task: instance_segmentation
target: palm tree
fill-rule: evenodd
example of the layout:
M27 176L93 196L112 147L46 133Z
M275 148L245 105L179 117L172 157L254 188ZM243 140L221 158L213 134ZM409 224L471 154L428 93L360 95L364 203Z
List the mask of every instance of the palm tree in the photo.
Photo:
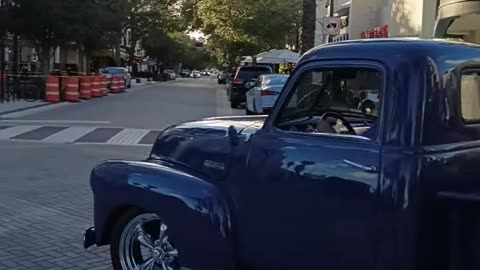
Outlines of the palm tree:
M302 23L301 44L300 53L302 54L314 47L315 39L316 14L316 0L303 0L303 8Z

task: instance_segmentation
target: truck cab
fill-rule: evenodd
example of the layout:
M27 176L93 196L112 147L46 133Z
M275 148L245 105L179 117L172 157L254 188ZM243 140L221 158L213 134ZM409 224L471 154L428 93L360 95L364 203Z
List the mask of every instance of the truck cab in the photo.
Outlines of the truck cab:
M428 269L455 270L479 269L479 240L480 164L480 47L471 44L432 40L382 39L344 42L319 46L303 55L290 77L269 116L216 117L174 125L160 135L146 161L107 161L96 166L92 172L91 183L95 198L95 228L86 231L85 246L110 244L114 270L137 269L149 263L169 269L223 270L228 269L266 270L287 269L350 269L405 270ZM156 251L140 259L132 250L142 245ZM362 92L375 94L373 107L360 98ZM169 245L161 244L166 233Z

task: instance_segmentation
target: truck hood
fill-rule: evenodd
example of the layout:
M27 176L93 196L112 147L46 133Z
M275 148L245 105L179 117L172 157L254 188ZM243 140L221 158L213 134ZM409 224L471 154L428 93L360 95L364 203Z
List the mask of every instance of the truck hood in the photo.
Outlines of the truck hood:
M165 130L157 139L152 149L150 156L151 159L159 159L175 163L185 167L190 171L194 171L206 176L210 179L223 179L231 161L231 154L236 147L240 147L247 142L251 135L261 128L267 116L236 116L234 117L224 117L208 118L197 121L181 123L173 126Z

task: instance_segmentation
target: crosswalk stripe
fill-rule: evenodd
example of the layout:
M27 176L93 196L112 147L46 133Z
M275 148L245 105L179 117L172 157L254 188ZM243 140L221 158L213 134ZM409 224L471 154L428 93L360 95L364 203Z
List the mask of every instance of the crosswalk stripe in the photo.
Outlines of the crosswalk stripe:
M72 126L68 127L64 126L52 126L30 125L22 125L18 126L0 126L0 140L11 140L32 141L50 143L63 143L86 144L97 144L135 146L147 146L153 144L161 131L157 130L110 127Z
M76 127L71 127L52 135L42 140L44 142L66 143L70 143L75 141L96 129L96 127L95 127L74 126Z
M18 135L28 132L32 131L41 127L42 126L32 125L27 125L25 126L16 126L0 130L0 139L9 139Z
M148 134L150 130L142 129L125 129L120 132L107 141L106 144L120 144L125 145L138 144L142 138Z

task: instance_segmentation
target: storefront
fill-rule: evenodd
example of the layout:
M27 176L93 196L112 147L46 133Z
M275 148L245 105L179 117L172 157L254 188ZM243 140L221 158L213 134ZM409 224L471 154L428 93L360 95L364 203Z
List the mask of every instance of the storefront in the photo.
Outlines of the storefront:
M360 38L364 39L367 38L388 38L389 36L388 29L388 25L384 25L384 26L374 28L370 30L363 32L360 34Z

